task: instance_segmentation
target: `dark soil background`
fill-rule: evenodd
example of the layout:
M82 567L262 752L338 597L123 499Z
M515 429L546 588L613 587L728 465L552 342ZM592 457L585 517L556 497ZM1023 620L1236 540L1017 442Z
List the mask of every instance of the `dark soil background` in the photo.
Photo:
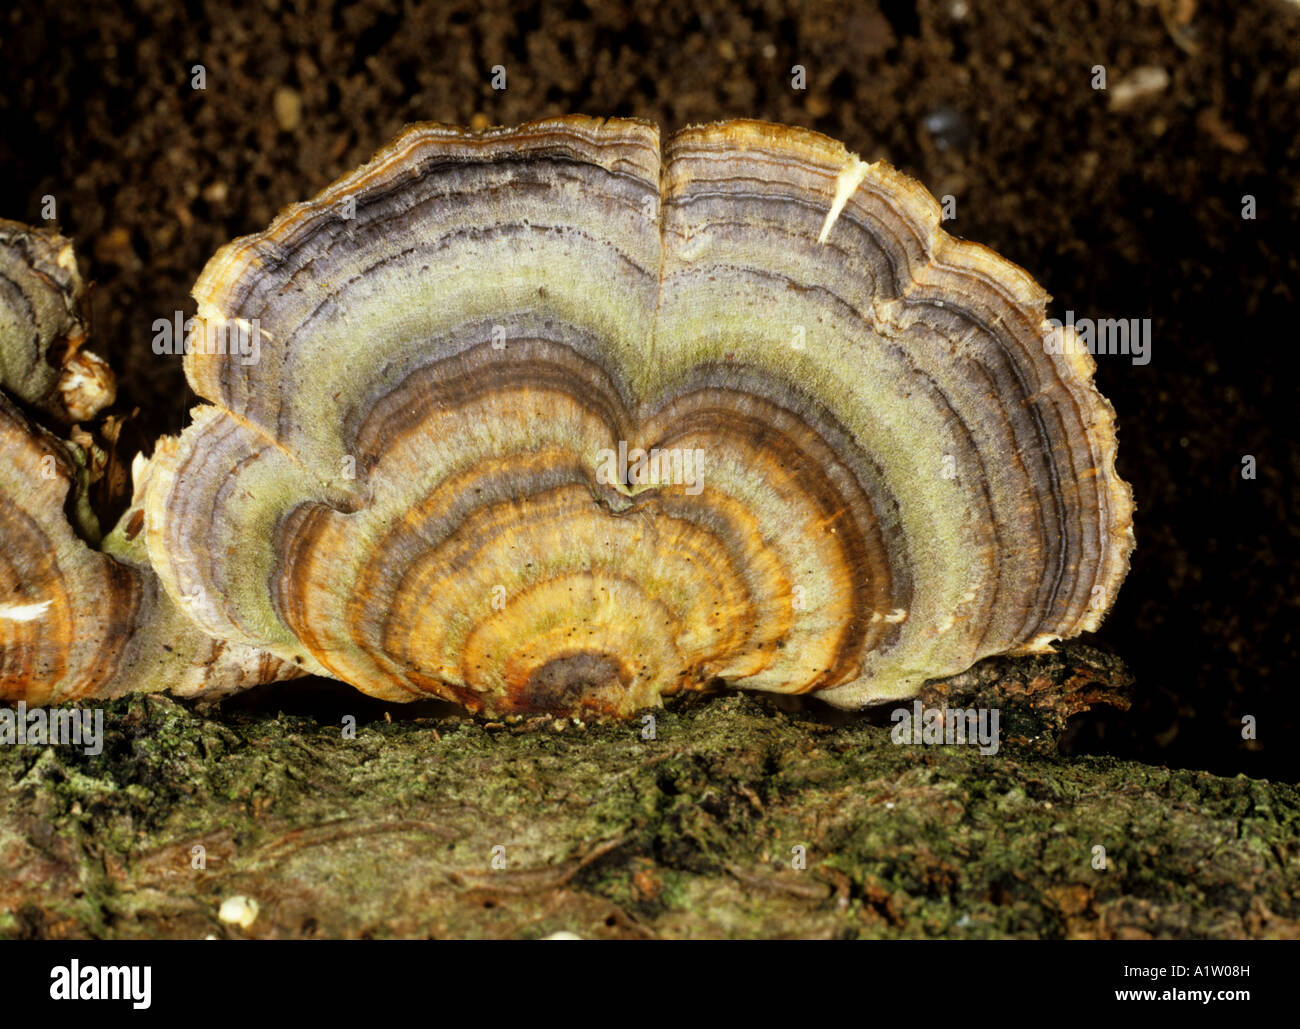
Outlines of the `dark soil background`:
M411 120L484 125L570 112L647 117L669 131L687 123L745 116L809 126L841 140L866 159L885 158L959 205L949 231L986 244L1028 269L1053 296L1053 316L1153 319L1152 361L1139 367L1123 356L1099 357L1098 383L1120 414L1120 471L1136 488L1138 546L1131 574L1097 642L1123 656L1137 677L1135 706L1127 715L1089 716L1071 746L1166 764L1295 781L1300 775L1297 744L1297 476L1294 363L1300 271L1300 5L1294 0L1028 0L896 0L800 4L695 0L622 6L597 0L553 4L368 2L332 6L283 0L89 5L20 0L0 17L0 216L38 223L48 193L93 282L94 347L120 371L122 410L139 406L139 439L179 429L190 402L179 360L152 355L151 322L194 307L187 292L208 257L231 237L261 229L283 205L305 198L362 161ZM1241 719L1257 718L1258 741L1241 739ZM494 65L506 67L507 89L490 88ZM792 89L791 66L806 68L806 90ZM206 68L206 90L191 88L193 65ZM1107 90L1092 89L1093 66L1105 66ZM1245 194L1256 198L1257 219L1241 217ZM1256 458L1257 478L1242 479L1243 456Z

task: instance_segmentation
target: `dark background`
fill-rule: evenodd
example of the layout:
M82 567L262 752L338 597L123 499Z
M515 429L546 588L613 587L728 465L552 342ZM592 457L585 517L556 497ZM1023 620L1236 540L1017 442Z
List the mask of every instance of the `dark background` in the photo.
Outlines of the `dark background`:
M208 257L227 239L262 228L283 205L305 198L368 157L410 120L502 125L564 112L647 117L669 131L689 123L744 115L811 127L839 139L867 159L884 158L959 204L949 231L986 244L1028 269L1054 297L1051 315L1153 319L1152 362L1100 356L1097 381L1120 415L1120 472L1136 489L1138 546L1129 579L1096 642L1123 655L1138 679L1131 713L1087 716L1072 746L1176 765L1296 781L1300 774L1297 733L1297 472L1293 378L1300 219L1300 8L1294 0L1063 0L882 0L878 3L678 2L617 5L596 0L554 4L361 2L353 4L146 2L122 7L21 0L0 17L0 216L38 223L44 194L57 198L59 225L77 244L92 291L94 347L120 371L122 410L138 406L137 439L179 429L190 402L178 359L153 356L151 321L194 306L187 292ZM1140 68L1163 69L1165 83L1126 103L1117 87ZM1242 716L1257 717L1259 741L1241 740ZM1108 91L1091 89L1092 66L1106 67ZM191 89L192 65L206 66L206 91ZM491 68L506 66L507 90L491 89ZM1257 220L1241 218L1243 194L1257 198ZM806 68L807 90L791 89L793 64ZM1242 456L1256 457L1257 479L1242 480Z

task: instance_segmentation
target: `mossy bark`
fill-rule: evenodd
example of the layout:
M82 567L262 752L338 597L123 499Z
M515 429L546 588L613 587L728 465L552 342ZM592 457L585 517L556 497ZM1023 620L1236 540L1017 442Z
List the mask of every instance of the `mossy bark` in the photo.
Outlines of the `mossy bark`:
M1068 714L1104 696L1122 702L1123 668L1077 646L1058 657L994 661L928 691L925 703L998 703L1002 717L1001 747L990 756L971 745L897 745L888 713L840 717L744 695L694 699L654 712L654 739L642 720L586 726L543 719L512 725L453 719L376 721L346 738L339 726L297 716L208 715L162 696L136 696L105 705L105 751L93 758L70 746L0 747L0 862L0 937L186 937L543 936L565 930L583 937L991 937L1295 936L1300 933L1300 792L1294 786L1146 766L1103 757L1062 758L1052 742ZM238 894L256 900L260 913L246 930L217 918L222 900Z

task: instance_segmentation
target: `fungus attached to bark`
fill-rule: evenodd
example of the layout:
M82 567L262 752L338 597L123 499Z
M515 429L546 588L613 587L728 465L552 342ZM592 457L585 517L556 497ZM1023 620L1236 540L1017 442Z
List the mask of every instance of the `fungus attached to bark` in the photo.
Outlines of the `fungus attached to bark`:
M108 697L131 691L169 690L177 694L213 696L303 673L266 653L216 639L198 630L159 585L132 527L142 524L142 491L116 532L101 542L98 522L86 498L94 454L32 420L38 416L55 426L90 418L112 401L116 385L105 361L80 348L85 339L81 281L70 241L11 222L0 222L0 421L0 700L24 700L31 704L53 704L89 696ZM137 491L148 485L148 468L140 460Z
M685 129L665 141L645 122L574 116L475 134L440 126L413 126L368 164L214 256L194 288L201 323L184 362L190 383L205 401L180 439L159 446L143 487L144 541L164 589L202 633L397 701L442 696L476 711L622 714L721 679L733 687L819 695L843 708L914 695L924 679L958 672L986 655L1036 649L1098 626L1125 575L1132 542L1130 490L1116 475L1113 411L1092 385L1093 359L1075 346L1047 346L1046 295L1023 271L986 249L943 233L937 204L917 182L811 131L745 121Z

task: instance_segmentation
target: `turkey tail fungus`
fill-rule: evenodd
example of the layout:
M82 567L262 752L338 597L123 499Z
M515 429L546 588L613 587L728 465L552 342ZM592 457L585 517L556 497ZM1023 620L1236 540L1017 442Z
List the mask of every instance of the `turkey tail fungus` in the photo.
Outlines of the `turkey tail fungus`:
M28 610L76 590L75 603L155 639L162 606L172 628L240 655L215 690L300 671L332 676L389 702L439 697L492 716L530 711L618 716L720 680L733 688L816 694L845 709L914 696L926 679L959 672L987 655L1035 651L1099 626L1125 575L1133 543L1131 491L1116 474L1114 411L1092 384L1093 358L1045 321L1047 295L1015 264L941 230L939 206L922 186L882 163L866 164L830 139L806 130L743 120L685 129L664 142L648 122L573 116L478 133L431 124L411 127L366 165L214 255L195 286L199 323L188 343L184 370L203 403L179 439L163 439L137 482L137 500L99 553L18 560L23 531L6 526L3 590ZM0 622L0 696L70 695L59 677L111 675L99 653L123 627L42 615ZM94 575L158 575L158 604L100 612L113 588L79 577L76 561L103 562ZM4 491L38 521L62 518L60 489L27 498L21 446L4 448ZM25 661L33 641L77 660ZM134 688L164 688L156 674Z

